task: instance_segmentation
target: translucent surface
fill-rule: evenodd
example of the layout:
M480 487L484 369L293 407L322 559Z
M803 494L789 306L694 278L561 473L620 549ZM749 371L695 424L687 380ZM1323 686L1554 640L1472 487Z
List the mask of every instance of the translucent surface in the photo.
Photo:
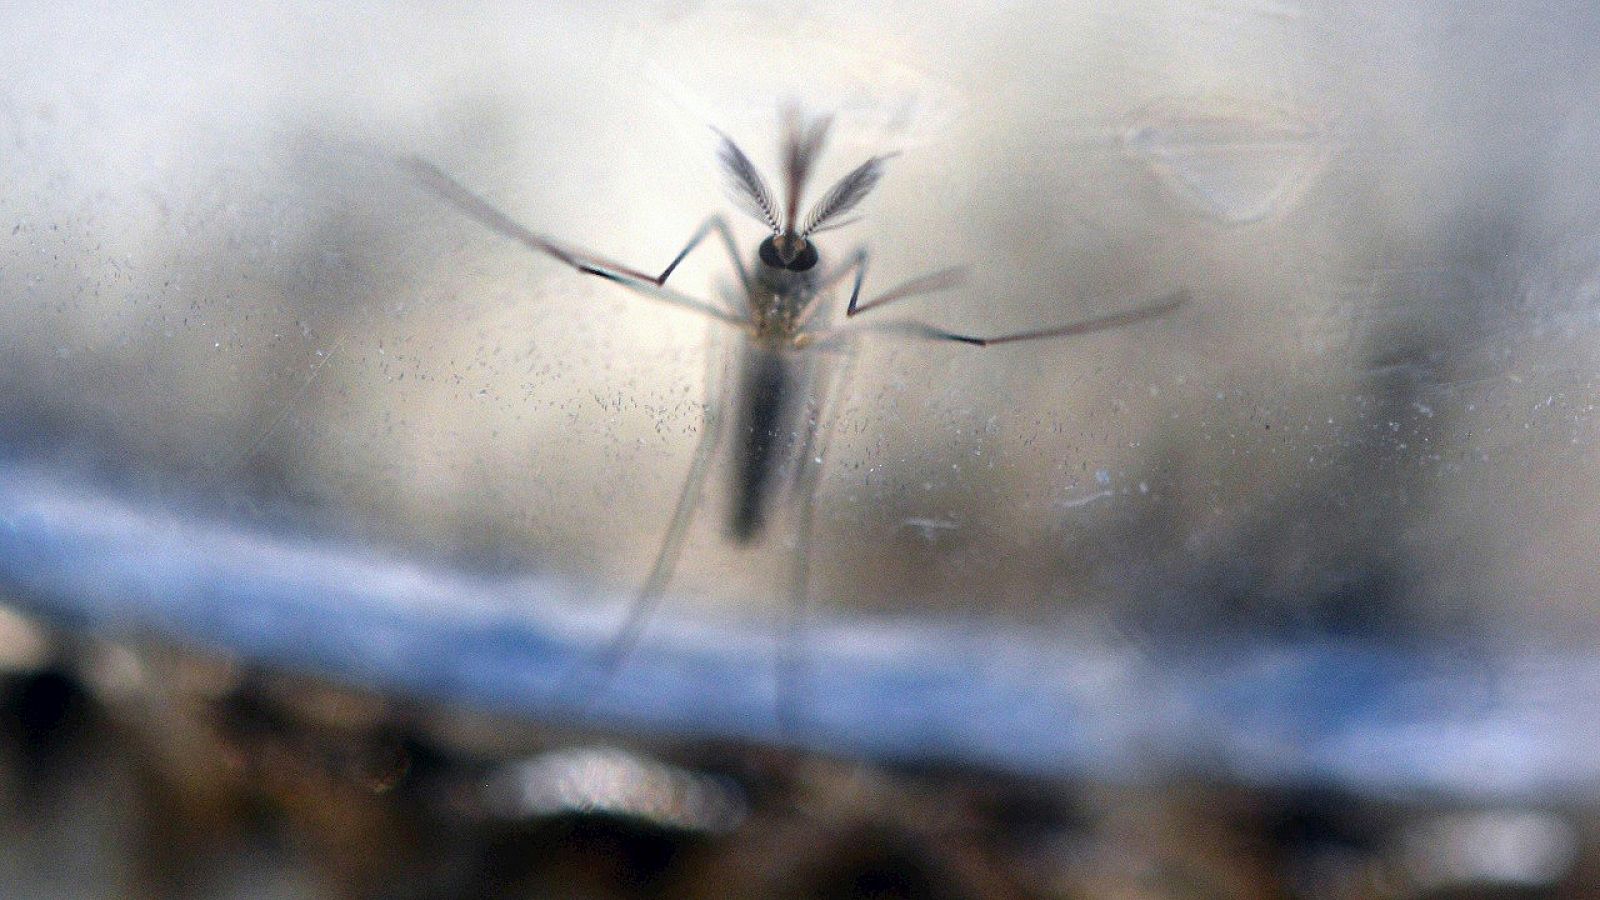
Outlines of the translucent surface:
M1164 319L1069 341L988 348L872 341L861 348L818 494L811 605L846 623L867 610L910 628L975 619L1050 642L1097 634L1149 662L1227 642L1352 640L1358 647L1444 647L1471 660L1576 654L1596 635L1595 316L1600 253L1595 14L1584 5L1466 11L1454 4L1149 3L966 7L740 4L287 8L242 13L174 2L149 11L88 4L12 12L0 34L0 434L12 479L40 477L182 522L208 523L510 583L570 584L573 604L610 618L650 568L705 413L707 358L738 338L490 234L420 190L395 160L424 156L530 227L651 270L665 263L707 213L724 208L708 125L726 130L769 168L775 109L789 97L840 115L823 179L873 153L900 150L861 224L828 236L822 251L837 260L860 240L875 250L869 289L957 263L971 269L964 288L883 311L981 335L1099 316L1185 286L1193 301ZM723 488L713 485L694 527L663 620L694 612L765 634L784 616L788 531L749 551L722 540ZM708 247L673 277L680 290L711 297L728 264ZM547 594L493 593L517 616ZM20 594L30 582L25 553L6 580ZM114 618L144 624L133 599Z

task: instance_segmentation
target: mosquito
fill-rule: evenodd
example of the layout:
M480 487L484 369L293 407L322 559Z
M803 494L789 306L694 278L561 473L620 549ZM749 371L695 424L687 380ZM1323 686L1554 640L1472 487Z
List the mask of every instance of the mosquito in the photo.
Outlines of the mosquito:
M878 185L893 154L875 155L846 173L802 213L805 191L830 130L831 116L808 117L791 108L783 115L779 141L784 189L782 206L758 169L731 138L717 130L718 155L729 196L738 209L768 230L746 265L729 222L721 213L708 216L666 267L656 276L528 230L424 159L410 158L404 163L427 189L478 223L585 274L603 278L644 297L692 312L740 334L729 401L734 412L731 498L725 521L729 541L747 546L761 539L780 494L797 501L797 535L791 560L788 659L780 661L780 684L799 684L799 633L808 597L809 560L816 491L831 429L821 414L829 383L816 372L819 355L844 350L850 362L832 382L832 392L843 393L853 369L853 343L867 334L984 347L1094 333L1151 319L1175 310L1188 299L1181 289L1146 305L1087 320L990 337L963 334L920 321L857 319L905 299L955 287L964 281L964 268L949 268L908 280L864 301L861 296L871 260L867 246L858 246L833 266L826 265L815 238L858 221L857 209ZM610 641L585 669L594 695L602 691L636 646L675 569L714 453L723 436L721 402L708 392L704 428L652 568ZM735 289L718 304L667 287L669 278L688 255L714 234L724 247L737 278ZM842 316L828 316L836 288L848 278L853 282ZM580 672L567 680L567 690L586 682ZM793 720L784 710L780 695L780 721Z

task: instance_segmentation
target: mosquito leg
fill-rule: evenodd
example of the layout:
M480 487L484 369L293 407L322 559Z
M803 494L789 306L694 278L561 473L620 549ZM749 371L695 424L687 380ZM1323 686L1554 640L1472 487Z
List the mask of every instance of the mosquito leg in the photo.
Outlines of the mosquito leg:
M857 304L852 296L852 307L847 309L847 317L858 315L868 310L884 306L892 302L910 297L949 289L961 285L965 280L966 270L960 266L941 270L903 282L869 301Z
M810 599L810 565L817 492L826 456L856 365L856 354L847 353L842 369L834 379L831 389L817 392L813 422L802 444L795 486L798 500L796 543L791 565L790 593L785 631L777 660L777 679L776 712L780 732L791 736L799 734L805 712L809 708L808 689L811 682L806 666L805 625Z
M827 274L820 282L817 289L820 294L828 291L853 270L856 275L849 302L846 309L846 319L863 312L908 297L944 290L961 284L965 278L965 268L957 267L942 270L901 283L883 294L863 303L860 298L868 263L868 251L864 247L856 249L837 269ZM822 306L814 303L797 320L798 325L805 326Z
M717 307L703 301L655 284L654 279L638 279L601 267L585 264L577 266L580 272L605 278L642 296L671 304L728 324L743 326L750 324L746 318Z
M548 255L581 272L606 278L643 296L671 304L729 324L745 324L745 317L664 287L665 278L710 229L719 229L737 262L736 248L725 223L709 220L661 276L653 276L589 252L566 246L528 230L430 163L417 158L407 158L401 162L423 186L464 214L491 229L536 251ZM741 265L741 276L747 278Z
M725 372L719 372L715 362L725 356L708 348L706 405L701 435L671 519L648 576L629 606L620 628L593 659L581 664L569 673L557 687L556 697L585 714L610 684L627 658L636 648L645 628L661 600L677 564L722 432L722 399L720 385L726 383Z
M808 332L806 344L823 350L845 344L865 334L879 334L894 337L941 342L954 342L983 347L1041 339L1059 338L1093 333L1132 324L1163 315L1176 309L1188 301L1189 297L1187 290L1178 290L1153 303L1118 313L1058 326L991 337L965 335L924 323L912 321L876 322L828 330Z
M821 281L818 291L825 291L831 288L851 272L856 272L849 302L846 308L846 317L850 318L868 310L905 298L955 287L964 281L965 269L961 267L949 268L903 282L871 300L861 302L860 297L869 264L869 253L865 247L860 247L851 253L843 263Z
M713 214L697 230L685 246L658 277L652 280L659 286L663 286L672 273L678 266L713 230L717 231L732 263L738 273L741 285L748 295L750 288L750 281L747 269L739 253L738 246L724 217L719 214Z
M346 339L346 335L340 335L325 352L317 351L322 357L309 367L309 371L300 385L293 391L268 424L249 444L244 451L232 460L233 466L254 461L256 455L299 402L309 391L320 375L327 364L341 349Z
M831 272L824 276L818 286L818 292L829 290L851 272L857 272L849 309L853 309L859 294L865 275L868 259L868 250L863 246L855 249Z

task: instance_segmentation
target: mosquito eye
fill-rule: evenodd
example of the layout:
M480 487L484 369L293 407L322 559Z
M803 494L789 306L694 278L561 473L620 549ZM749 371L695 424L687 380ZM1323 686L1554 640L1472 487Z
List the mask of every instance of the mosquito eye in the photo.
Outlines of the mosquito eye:
M819 261L819 256L813 244L807 242L804 248L786 268L791 271L802 272L807 271L814 267Z
M779 269L784 267L773 238L769 237L759 245L758 254L762 263L770 268Z

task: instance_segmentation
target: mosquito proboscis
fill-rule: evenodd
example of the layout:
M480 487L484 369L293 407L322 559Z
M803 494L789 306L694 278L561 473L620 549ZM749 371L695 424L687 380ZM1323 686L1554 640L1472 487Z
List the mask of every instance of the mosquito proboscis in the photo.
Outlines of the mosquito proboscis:
M965 270L954 267L905 281L870 299L861 299L871 255L860 245L832 267L825 265L814 238L857 221L853 214L881 180L890 154L871 157L843 176L807 209L801 203L830 129L831 117L808 117L792 109L784 115L780 143L784 191L781 204L757 168L732 139L718 131L719 158L734 205L768 230L747 267L727 218L718 213L707 217L668 265L655 276L534 232L519 224L429 162L413 157L403 162L425 187L479 223L583 273L607 279L637 294L682 309L742 333L728 403L733 409L733 479L726 531L731 541L744 546L761 538L777 496L786 489L798 500L798 534L791 566L789 669L799 667L798 634L808 597L809 555L817 480L825 459L829 432L823 413L827 382L814 369L819 352L846 351L860 336L874 335L984 347L1094 333L1150 319L1176 310L1188 297L1182 289L1136 308L1090 319L995 336L963 334L920 321L857 319L904 299L961 285ZM568 678L562 692L585 686L598 695L631 653L673 574L710 465L725 428L719 403L708 398L705 425L673 514L649 574L628 609L623 622L598 657ZM711 303L666 286L670 277L687 256L712 235L724 246L738 280L730 303ZM829 322L826 311L836 286L854 276L841 321ZM835 394L846 389L850 367L832 381ZM779 684L801 682L789 671Z

